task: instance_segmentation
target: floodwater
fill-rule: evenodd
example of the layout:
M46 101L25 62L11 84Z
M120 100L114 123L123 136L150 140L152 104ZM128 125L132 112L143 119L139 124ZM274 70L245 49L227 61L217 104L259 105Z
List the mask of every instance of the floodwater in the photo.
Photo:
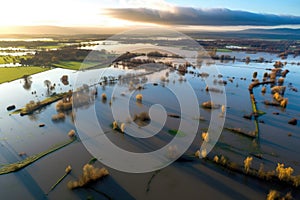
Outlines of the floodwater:
M6 48L0 47L0 56L17 56L34 55L36 53L34 49L19 48L13 47L4 47Z
M177 95L185 95L184 90L175 95L168 88L176 87L180 88L189 83L194 90L199 105L206 101L210 100L212 93L205 92L206 80L210 78L220 80L217 76L206 78L195 76L200 69L187 68L196 73L188 73L184 75L186 81L179 81L181 76L175 71L164 68L159 70L135 69L112 68L87 70L79 73L75 71L63 69L55 69L31 76L29 85L22 79L0 85L1 106L0 113L0 164L12 163L24 159L17 154L24 151L28 156L36 154L45 150L68 139L67 132L76 128L69 112L63 122L53 122L50 117L57 113L54 103L28 116L10 115L6 107L13 104L19 109L31 100L37 101L45 98L49 94L43 80L49 80L57 85L53 91L57 93L64 92L84 83L91 85L90 90L98 90L98 95L85 106L77 108L75 113L81 118L89 119L90 113L96 111L97 120L110 140L121 148L135 152L148 152L164 146L172 140L172 136L167 132L171 129L178 129L178 125L181 119L167 117L165 125L161 130L158 135L147 140L134 138L126 133L134 123L128 125L124 135L111 129L111 124L114 120L111 110L111 106L120 106L119 111L125 100L129 98L129 107L131 118L135 114L148 110L152 105L159 104L163 106L166 112L180 115L180 105ZM90 197L97 199L107 199L94 189L105 193L114 199L193 199L197 198L206 199L265 199L270 189L275 189L284 193L291 191L295 199L300 198L299 190L283 184L271 183L226 170L215 164L200 159L184 162L176 162L159 171L139 174L134 174L122 172L109 168L110 176L90 185L86 188L72 191L66 187L67 181L74 180L80 176L82 167L86 163L93 157L84 146L84 137L80 140L39 160L27 167L17 172L0 176L0 194L2 199L86 199ZM264 106L263 101L272 99L270 85L267 85L267 94L261 95L261 86L254 89L258 109L267 113L259 118L265 123L259 123L259 136L254 139L233 133L224 129L216 145L207 156L224 155L241 166L248 155L261 154L262 158L254 158L252 167L258 169L262 162L266 170L274 170L278 162L293 167L295 176L300 174L299 146L300 142L299 124L295 126L288 124L289 119L300 118L300 97L299 93L291 90L290 85L300 90L299 73L298 66L290 63L300 59L287 57L288 64L283 68L290 71L285 79L284 84L287 88L284 96L289 99L288 105L285 109L278 107ZM248 88L254 71L258 71L258 79L262 80L263 74L273 67L271 63L265 63L223 62L215 61L215 65L228 83L223 91L226 95L227 105L224 128L241 128L246 132L255 130L254 120L243 119L243 114L248 114L252 112ZM205 121L200 120L196 137L184 155L192 155L199 147L202 142L201 135L209 126L212 112L199 106L201 116ZM251 59L264 57L273 61L280 60L276 55L264 53L248 54L244 52L225 53L242 59L249 55ZM130 77L124 81L105 85L99 85L100 77L111 75L115 77L126 74ZM67 165L72 165L73 170L53 191L45 195L54 183L62 176ZM143 94L143 102L139 104L133 99L137 93ZM64 74L69 76L69 84L65 85L59 80ZM129 89L138 84L144 85L144 89L139 91ZM183 114L191 119L190 123L193 123L193 110ZM106 102L101 101L101 93L106 93L108 98ZM95 133L100 131L92 125L88 131ZM213 65L204 63L201 69L208 69ZM79 74L86 77L84 82L80 82ZM161 76L166 77L169 81L161 82ZM45 123L45 127L39 128L39 123ZM125 94L113 93L117 89ZM100 159L96 166L103 166ZM112 105L108 102L112 99Z

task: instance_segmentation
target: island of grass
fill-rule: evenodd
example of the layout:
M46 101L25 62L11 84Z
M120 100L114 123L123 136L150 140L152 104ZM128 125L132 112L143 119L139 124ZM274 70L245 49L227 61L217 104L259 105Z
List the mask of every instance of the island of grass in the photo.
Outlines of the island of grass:
M231 51L233 50L224 48L220 48L216 50L218 51L216 52L233 52Z
M46 106L51 104L59 100L65 98L63 97L71 96L72 94L72 92L63 92L65 93L54 94L51 96L41 101L37 102L32 101L27 104L26 105L26 106L11 113L12 114L16 114L20 113L21 117L22 116L26 115L31 114L35 111Z
M6 82L8 82L22 78L22 77L38 73L46 71L50 69L50 68L34 66L30 66L26 67L14 67L0 68L0 75L1 73L0 80L0 84Z
M181 137L183 137L187 135L183 132L178 130L172 129L167 131L169 132L168 133L171 135Z

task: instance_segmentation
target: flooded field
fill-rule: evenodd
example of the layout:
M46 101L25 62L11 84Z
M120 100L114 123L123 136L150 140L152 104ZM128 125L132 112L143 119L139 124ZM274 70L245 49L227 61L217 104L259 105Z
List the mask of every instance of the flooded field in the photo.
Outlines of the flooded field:
M300 62L300 58L289 57L283 61L274 54L262 53L250 54L246 52L217 52L237 58L235 61L203 60L201 68L188 65L184 74L174 68L166 66L154 69L148 66L136 68L121 65L113 65L107 68L78 71L57 68L31 76L30 80L20 79L0 85L1 106L0 113L0 167L43 152L69 139L68 132L74 129L78 136L77 140L63 148L49 154L17 172L0 175L0 191L2 199L158 199L188 199L197 197L207 199L265 199L270 190L277 190L285 194L290 191L295 199L300 198L299 189L288 181L274 179L279 162L293 169L293 175L300 175L299 145L300 141L299 123L288 123L300 117L299 66L292 63ZM185 153L171 165L153 172L134 174L118 171L108 166L109 176L76 190L69 190L66 183L77 179L82 172L82 167L92 159L91 149L85 147L91 143L90 137L94 136L97 142L98 125L91 123L90 114L95 113L96 118L107 138L121 148L131 152L151 152L168 144L176 134L189 138L188 132L178 132L180 122L186 123L188 127L198 124L195 136ZM53 116L58 115L56 101L28 115L13 114L6 108L13 104L19 110L32 100L36 102L43 100L49 96L77 89L85 83L89 94L93 94L85 104L63 112L64 116L61 120L53 120ZM273 101L272 86L277 85L282 74L278 73L273 84L263 84L253 88L253 92L259 116L254 116L253 106L248 88L256 80L263 83L264 73L271 73L274 63L280 60L286 63L280 71L289 71L280 85L285 86L283 97L288 99L287 106L276 106L266 105L264 101ZM204 133L212 134L213 129L207 129L214 119L213 115L217 116L218 120L224 121L224 128L213 149L207 154L200 152L204 159L200 159L195 154L203 142L209 142ZM190 97L186 90L188 84L193 89L197 102L197 108L191 107L181 114L181 104L190 103ZM205 108L202 104L211 100L212 96L226 95L226 102L220 101L220 106L215 109ZM55 189L48 193L52 185L63 175L67 165L72 165L72 171ZM158 111L151 114L152 105L161 105L166 115L165 124L161 129L161 119ZM122 112L128 99L129 116L119 116L117 122L112 110L113 106L118 112ZM156 58L157 61L170 62L178 66L185 62L181 58ZM257 172L274 172L274 177L269 179L253 175ZM159 134L150 137L145 130L150 122L153 130L158 130ZM132 134L137 126L146 138L136 139ZM246 63L241 60L249 56L252 61L261 57L270 62L252 62ZM114 41L100 44L99 50L107 48L111 52ZM112 127L114 121L125 126L125 131L115 130ZM101 168L108 158L103 155L94 165ZM150 113L150 121L138 119L143 112ZM137 44L136 48L154 48L154 46L145 44ZM216 67L218 74L209 73L212 67ZM50 85L55 85L50 91L45 81L50 81ZM138 94L142 94L142 101L135 100ZM251 160L247 169L245 162L247 157ZM103 77L114 77L103 83ZM123 44L120 47L123 51L129 47ZM196 109L200 109L200 116L195 116ZM69 81L63 81L63 76L67 76ZM169 154L177 153L173 148ZM80 124L83 130L76 130ZM257 76L253 78L253 72L257 72ZM149 59L145 56L138 59ZM264 86L266 93L261 92ZM206 88L210 80L210 88ZM175 96L174 91L178 91Z

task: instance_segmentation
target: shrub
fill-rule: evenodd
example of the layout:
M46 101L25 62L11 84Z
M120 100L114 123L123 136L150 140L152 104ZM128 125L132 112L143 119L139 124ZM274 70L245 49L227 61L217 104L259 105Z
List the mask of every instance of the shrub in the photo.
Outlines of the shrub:
M244 161L244 168L247 174L249 172L250 170L250 169L252 162L253 158L251 157L247 157Z
M136 101L141 102L142 102L143 96L142 94L137 94L136 97Z
M114 121L112 125L113 125L113 128L115 131L118 127L118 125L116 121Z
M206 149L204 149L201 151L201 155L204 159L207 155L207 153Z
M72 168L69 164L65 170L66 173L70 173L72 169Z
M284 108L286 107L288 102L288 98L282 98L284 99L280 102L280 106Z
M52 121L60 121L65 119L65 114L63 113L59 113L57 114L52 116Z
M280 84L283 84L285 79L281 77L278 79L278 83Z
M280 61L276 61L274 65L273 66L277 68L279 68L283 67L284 64Z
M122 123L120 127L121 132L124 133L125 129L125 123Z
M195 155L195 157L199 158L201 153L200 154L200 150L197 150L194 155Z
M284 108L286 107L288 102L288 98L283 98L277 91L273 96L274 99L278 102L279 102L279 105Z
M222 155L220 159L220 163L225 166L227 163L227 159Z
M209 142L209 136L208 132L203 132L202 134L202 138L205 142Z
M71 138L75 136L76 133L75 130L71 129L73 130L71 130L68 132L68 136Z
M64 111L71 110L73 105L72 104L72 98L70 98L69 101L65 101L65 102L62 100L58 101L56 105L56 110L59 111Z
M256 79L258 74L259 73L255 72L253 74L253 78Z
M277 91L273 96L273 97L276 101L280 102L284 99L283 98Z
M300 175L296 176L294 176L292 177L293 185L296 187L300 186Z
M275 190L270 190L269 194L267 196L267 200L292 200L293 198L291 194L291 192L289 192L284 196L281 195L280 192L279 192Z
M92 165L88 164L85 164L83 168L83 173L79 179L78 181L69 181L68 183L68 187L69 189L73 189L77 188L82 187L93 181L99 180L98 179L108 175L109 173L107 169L103 168L97 168Z
M275 86L271 88L271 91L273 94L276 93L276 92L280 94L284 94L286 87L284 86Z
M288 181L292 179L292 177L291 176L294 171L293 168L290 167L284 168L284 164L282 164L278 163L277 166L276 170L278 178L280 179L278 180L284 180Z
M274 190L271 190L267 196L267 200L274 200L279 199L280 195L278 191Z
M102 93L101 97L102 99L102 101L106 101L107 99L107 97L105 93Z
M206 101L208 102L203 102L202 105L203 108L212 109L216 109L220 108L220 105L216 104L211 101Z
M225 105L222 105L221 110L223 115L225 113L226 109Z
M216 155L213 160L214 162L218 163L219 161L219 157Z

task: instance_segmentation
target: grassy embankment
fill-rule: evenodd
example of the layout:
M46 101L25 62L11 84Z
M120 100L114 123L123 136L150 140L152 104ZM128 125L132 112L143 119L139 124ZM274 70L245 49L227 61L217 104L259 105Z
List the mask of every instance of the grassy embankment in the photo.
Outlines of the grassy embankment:
M63 98L67 95L68 95L68 92L63 92L65 93L61 93L53 95L39 102L28 103L26 106L20 109L16 110L10 114L19 114L23 116L26 115L31 114L35 111L53 103Z
M28 157L21 161L14 163L5 165L0 168L0 175L1 175L17 171L31 164L41 158L64 147L70 144L76 140L76 137L72 138L72 139L62 143L62 144L55 145L55 146L45 151L32 156Z
M74 61L60 61L59 63L55 64L53 64L53 67L68 69L72 70L87 69L92 68L97 66L98 68L99 63L97 62L86 62L82 63L84 62Z
M218 51L216 52L232 52L232 50L228 49L224 49L220 48L216 50Z
M32 66L28 67L16 67L0 68L0 84L2 83L12 81L21 78L26 75L30 75L46 71L50 69L50 68L39 67L35 66Z

